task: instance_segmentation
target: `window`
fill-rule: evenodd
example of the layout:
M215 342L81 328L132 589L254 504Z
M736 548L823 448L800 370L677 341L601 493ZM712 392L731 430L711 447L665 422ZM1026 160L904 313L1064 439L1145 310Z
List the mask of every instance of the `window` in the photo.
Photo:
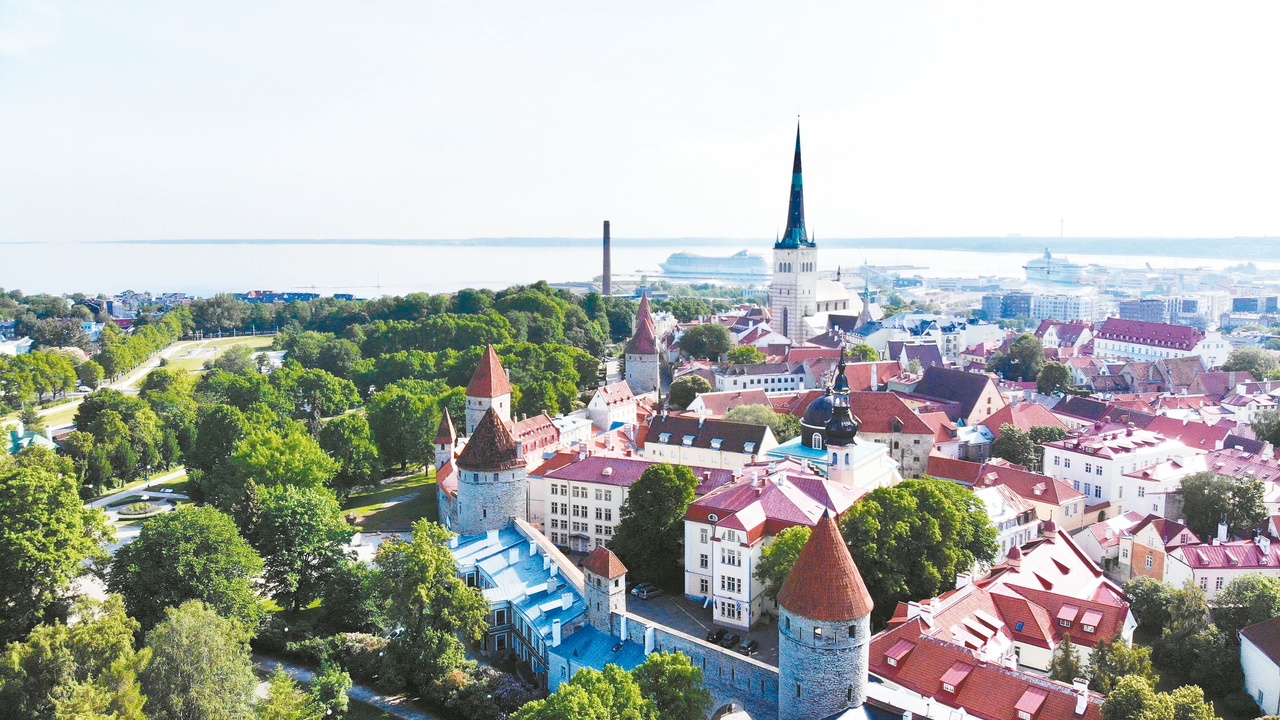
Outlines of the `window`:
M725 575L721 575L721 580L720 585L722 590L728 592L737 593L741 593L741 579L739 578Z
M1070 468L1070 458L1064 458L1063 461L1063 467L1066 468Z
M700 593L704 595L709 594L709 580L706 578L701 578L699 582L700 584Z
M1083 492L1086 497L1091 494L1092 487L1090 483L1084 483L1084 488Z
M703 553L704 554L700 554L700 567L704 569L708 568L709 563L709 559L707 554Z
M1101 465L1100 464L1095 467L1095 474L1099 476L1103 475L1103 469Z
M720 614L722 618L734 620L740 620L742 616L741 606L738 601L728 600L721 600L719 604Z
M1094 498L1101 498L1101 485L1094 485Z
M1207 590L1208 586L1208 577L1201 577L1199 584L1201 588Z
M848 638L856 638L857 634L857 626L851 624L848 628Z
M709 535L708 529L700 529L700 543L704 544L708 543L708 539Z
M1073 489L1077 490L1078 492L1080 489L1080 482L1077 480L1073 480Z
M1025 711L1019 710L1018 713L1019 720L1031 720L1031 714Z
M822 628L815 626L813 629L813 635L814 639L822 639Z
M1096 627L1092 625L1083 625L1083 630L1088 633L1096 633Z
M1149 570L1153 569L1154 559L1152 555L1147 555L1144 562L1145 569Z
M1053 460L1054 460L1054 465L1059 467L1061 458L1059 456L1055 456Z
M1021 632L1025 626L1025 621L1017 621L1014 628L1016 632Z
M1224 577L1218 576L1215 582L1215 590L1221 590L1224 586Z
M1086 463L1085 466L1085 473L1087 474L1092 472L1092 467L1091 463Z
M1145 487L1139 484L1138 489L1138 497L1141 498L1145 497Z
M1072 626L1072 621L1064 619L1059 619L1058 624L1062 627L1068 628Z
M1121 554L1123 558L1127 559L1129 556L1129 550L1127 549L1122 549Z
M722 564L736 567L741 565L741 552L735 549L722 548Z
M811 437L811 448L821 450L822 448L822 441L820 433L813 433Z
M944 691L950 693L954 693L955 689L954 685L947 683L942 683L942 687Z

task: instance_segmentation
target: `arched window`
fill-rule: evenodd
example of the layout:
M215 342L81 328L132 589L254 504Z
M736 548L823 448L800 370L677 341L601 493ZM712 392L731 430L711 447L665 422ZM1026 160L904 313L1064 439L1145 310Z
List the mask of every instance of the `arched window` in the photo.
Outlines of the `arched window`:
M838 455L835 453L833 453L831 459L831 464L834 465L838 463Z
M811 448L821 450L822 448L822 441L820 433L813 433L811 440Z
M850 462L850 455L847 451L845 454L844 460L845 464L849 464Z

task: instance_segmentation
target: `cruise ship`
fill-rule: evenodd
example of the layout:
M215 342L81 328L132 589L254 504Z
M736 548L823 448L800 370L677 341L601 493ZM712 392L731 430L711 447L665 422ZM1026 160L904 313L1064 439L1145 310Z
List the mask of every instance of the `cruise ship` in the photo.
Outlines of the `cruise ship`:
M1071 262L1065 258L1054 258L1047 247L1043 256L1029 261L1024 267L1028 282L1043 282L1063 284L1075 284L1081 281L1086 270L1084 266Z
M763 256L749 253L746 249L729 256L706 256L685 252L674 253L660 266L666 276L671 278L728 280L744 282L765 282L768 278L768 264Z

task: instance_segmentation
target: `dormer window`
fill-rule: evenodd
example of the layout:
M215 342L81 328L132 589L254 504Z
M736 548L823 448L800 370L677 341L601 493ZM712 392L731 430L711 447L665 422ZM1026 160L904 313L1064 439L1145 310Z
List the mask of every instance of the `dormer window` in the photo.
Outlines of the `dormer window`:
M683 446L687 447L691 447L692 443L695 438L695 435L684 435L682 438L682 442Z
M744 452L749 454L755 452L755 448L756 444L753 442L744 442Z
M659 443L668 443L671 437L671 433L667 432L664 432L659 434Z
M713 438L710 443L711 449L716 450L720 450L724 439L717 438Z

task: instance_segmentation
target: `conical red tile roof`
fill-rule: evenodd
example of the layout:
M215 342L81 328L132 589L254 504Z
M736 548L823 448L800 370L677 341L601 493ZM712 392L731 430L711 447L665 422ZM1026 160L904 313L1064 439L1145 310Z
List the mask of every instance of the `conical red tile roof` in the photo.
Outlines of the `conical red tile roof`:
M659 353L656 331L656 325L649 307L648 295L644 294L641 298L635 321L635 330L625 349L626 353L637 354L654 355Z
M452 445L458 437L448 409L443 410L443 414L435 440L435 444L442 445Z
M457 467L472 470L495 470L510 469L522 466L525 462L517 456L516 441L510 429L492 407L487 410L456 461Z
M869 615L873 607L873 602L831 514L827 512L819 521L778 594L778 604L790 612L805 618L827 622L839 622L853 620Z
M615 554L604 546L598 546L585 558L582 564L584 570L609 579L615 579L627 573L627 568Z
M466 396L473 397L494 398L512 393L512 388L510 382L493 346L488 345L467 387Z

